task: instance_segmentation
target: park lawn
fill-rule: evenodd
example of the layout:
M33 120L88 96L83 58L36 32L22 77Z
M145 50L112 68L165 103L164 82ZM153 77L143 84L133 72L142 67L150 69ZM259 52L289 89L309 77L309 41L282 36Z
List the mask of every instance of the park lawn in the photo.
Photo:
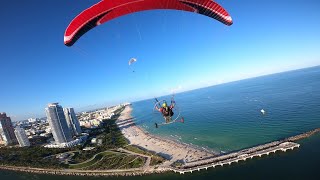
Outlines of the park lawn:
M113 152L107 151L106 152L102 152L95 155L90 159L84 162L76 164L69 164L69 168L72 169L80 169L85 168L89 166L91 166L101 160L106 156L114 154Z
M160 164L166 160L162 157L156 154L156 153L141 149L139 147L132 145L128 145L123 148L133 152L146 155L151 157L151 160L150 165L152 166Z
M102 160L95 164L86 168L88 170L100 170L117 169L121 169L138 168L142 167L145 163L145 161L146 161L144 157L142 157L134 155L118 153L119 154L110 154L106 156L104 156Z

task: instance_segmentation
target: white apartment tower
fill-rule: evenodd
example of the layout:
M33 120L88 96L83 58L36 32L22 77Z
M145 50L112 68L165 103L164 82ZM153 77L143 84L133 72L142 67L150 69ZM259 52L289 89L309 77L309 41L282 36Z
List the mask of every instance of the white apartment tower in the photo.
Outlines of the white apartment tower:
M73 108L64 108L64 112L67 122L69 128L73 136L76 136L81 134L82 132L80 125L80 123L75 113Z
M73 140L72 137L71 133L68 126L66 118L64 114L63 108L57 103L50 103L47 108L45 108L48 121L51 128L54 139L57 144L69 142Z
M18 142L20 146L21 147L30 146L30 142L26 134L24 129L19 127L16 127L14 132L18 141Z

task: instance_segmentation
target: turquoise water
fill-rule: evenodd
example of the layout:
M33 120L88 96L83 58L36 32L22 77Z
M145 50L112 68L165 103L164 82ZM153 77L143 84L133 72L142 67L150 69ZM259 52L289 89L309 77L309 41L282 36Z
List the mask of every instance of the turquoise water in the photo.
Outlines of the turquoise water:
M154 128L154 122L159 122L163 121L161 115L152 111L154 99L133 103L133 115L136 119L136 123L152 133L183 142L209 148L218 151L232 151L298 134L315 128L320 127L320 67L311 68L244 80L210 87L182 93L176 94L175 99L183 117L185 118L185 124L177 123L159 128ZM170 96L158 98L170 101ZM263 116L260 111L263 108L267 113Z
M306 69L245 80L176 94L176 100L180 110L186 121L184 124L178 123L155 129L153 123L162 121L161 116L153 112L153 99L133 103L133 115L136 119L136 123L152 133L184 142L220 151L231 151L279 139L320 127L320 67ZM320 133L310 138L300 141L302 147L285 153L283 152L257 158L229 166L201 171L190 174L180 175L172 173L134 177L122 177L118 179L225 179L319 179L320 173ZM0 171L0 179L35 179L45 179L49 180L58 178L63 180L76 179L106 179L104 178L40 175L7 171ZM259 112L262 108L268 113L264 116ZM166 98L169 102L170 96L161 98Z

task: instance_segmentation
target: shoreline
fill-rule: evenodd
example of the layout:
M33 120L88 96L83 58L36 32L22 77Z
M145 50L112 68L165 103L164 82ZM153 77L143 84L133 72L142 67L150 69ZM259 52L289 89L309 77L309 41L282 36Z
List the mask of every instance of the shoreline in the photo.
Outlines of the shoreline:
M0 170L16 171L20 172L29 173L43 174L50 175L55 175L76 176L93 176L97 177L110 176L136 176L141 175L139 176L150 174L163 173L169 171L169 170L162 169L150 171L145 171L141 169L137 168L136 169L118 170L112 169L114 170L80 170L60 169L48 169L36 168L28 167L8 166L0 166Z
M0 165L0 170L16 171L30 173L54 175L77 176L91 176L95 177L112 176L139 176L151 174L156 174L168 172L176 172L183 174L187 172L198 171L201 169L206 169L210 167L221 166L249 158L256 156L262 157L258 154L253 154L257 152L260 153L259 150L264 151L269 148L273 151L265 152L263 153L268 154L275 150L286 151L281 144L295 142L312 136L315 134L320 132L320 127L307 132L285 138L281 140L254 146L249 148L221 154L209 152L208 150L203 149L184 143L178 142L151 134L140 127L136 126L131 115L132 107L130 106L126 106L116 122L119 128L125 137L129 142L130 145L135 145L147 150L166 157L166 161L159 165L153 166L149 166L145 168L120 169L102 170L86 170L64 169L49 169L26 167L12 166ZM185 162L183 165L179 167L170 166L176 161L181 159ZM294 143L293 146L288 147L287 149L292 149L301 145ZM253 152L254 149L258 149L258 151ZM233 161L226 162L233 158ZM252 153L250 157L248 155ZM225 159L222 161L219 159ZM245 158L243 153L245 153Z
M132 107L127 105L116 122L119 128L125 137L129 142L129 144L135 145L147 150L154 152L159 155L164 157L167 161L160 167L166 168L170 168L171 164L177 161L181 161L186 164L209 158L215 157L220 154L214 153L207 150L195 147L191 145L179 142L169 139L153 135L141 128L135 125L133 121L133 117L131 115Z
M183 142L180 141L172 137L163 137L159 135L154 135L150 133L141 127L137 126L135 127L139 129L147 135L156 139L161 139L161 140L175 143L180 144L185 146L189 146L200 151L205 151L205 152L217 155L220 155L221 153L222 152L215 151L207 147L205 148L194 144L190 144Z

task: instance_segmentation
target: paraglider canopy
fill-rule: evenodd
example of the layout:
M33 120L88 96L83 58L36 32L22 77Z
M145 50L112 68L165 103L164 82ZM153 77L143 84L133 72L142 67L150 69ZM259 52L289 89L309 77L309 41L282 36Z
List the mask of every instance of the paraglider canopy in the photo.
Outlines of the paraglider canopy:
M133 13L147 10L164 9L169 9L186 11L201 14L217 20L222 23L230 26L233 22L231 17L225 9L221 6L215 2L211 0L101 0L101 1L85 10L74 18L67 28L64 35L64 44L67 46L72 46L80 37L93 28L99 25L121 16Z
M135 58L131 58L128 63L130 65L138 60Z

